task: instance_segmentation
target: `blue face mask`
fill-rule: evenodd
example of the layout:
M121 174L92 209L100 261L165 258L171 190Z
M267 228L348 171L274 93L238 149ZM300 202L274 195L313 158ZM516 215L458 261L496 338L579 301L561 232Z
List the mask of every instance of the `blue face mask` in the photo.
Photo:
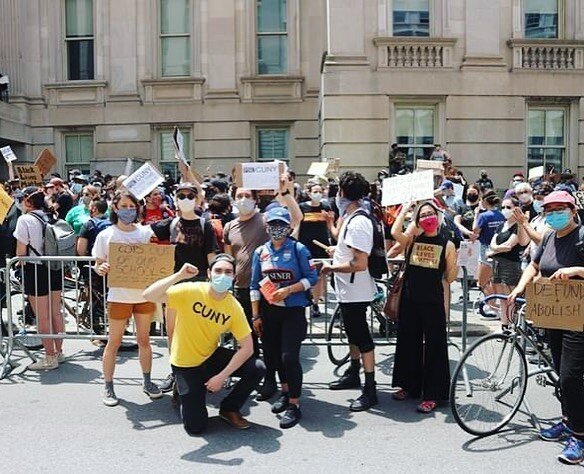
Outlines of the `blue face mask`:
M233 285L234 278L232 276L224 274L215 274L211 273L211 287L218 293L224 293L230 290Z
M79 194L82 191L83 187L83 185L79 183L75 183L70 186L71 191L75 194Z
M534 200L533 203L533 208L536 213L541 213L543 209L542 201Z
M572 215L570 210L566 210L559 212L554 212L550 214L546 215L546 222L554 231L559 231L567 227L573 219Z
M116 213L118 217L119 221L125 224L131 224L135 222L137 218L137 210L135 209L117 209Z
M348 199L337 194L335 201L336 205L339 210L339 214L341 217L345 214L348 207L351 203L352 202Z

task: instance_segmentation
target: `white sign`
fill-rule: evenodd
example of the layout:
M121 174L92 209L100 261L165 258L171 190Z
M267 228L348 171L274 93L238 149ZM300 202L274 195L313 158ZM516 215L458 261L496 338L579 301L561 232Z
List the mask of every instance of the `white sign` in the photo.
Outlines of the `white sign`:
M280 186L280 163L276 162L266 162L262 163L246 163L242 164L242 187L247 189L260 190L277 190Z
M455 196L458 198L462 200L464 192L464 186L460 184L456 183L453 183L453 187L455 192Z
M460 247L458 253L458 266L466 268L468 277L476 277L478 265L478 260L480 252L480 243L478 240L474 242L467 240L465 240L460 243ZM462 273L460 272L458 277L462 277Z
M328 172L329 164L328 162L312 162L307 173L307 174L311 176L326 176L327 172Z
M12 150L10 146L7 146L0 148L0 152L1 152L6 162L11 162L17 160L17 157Z
M122 183L130 193L131 192L137 199L142 199L165 180L163 176L151 163L145 163Z
M175 156L177 160L182 161L186 165L188 165L186 158L184 154L184 138L179 129L175 127L173 135L173 145L175 152Z
M383 179L382 198L382 206L388 206L410 202L432 199L434 196L434 183L432 170L427 170L409 174Z
M545 166L541 166L529 169L528 177L528 181L529 180L535 179L541 177L545 174L544 167Z

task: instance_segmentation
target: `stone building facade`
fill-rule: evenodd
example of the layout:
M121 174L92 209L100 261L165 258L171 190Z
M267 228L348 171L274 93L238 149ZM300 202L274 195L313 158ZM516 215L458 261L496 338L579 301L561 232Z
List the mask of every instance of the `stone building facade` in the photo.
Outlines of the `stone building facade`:
M229 171L234 161L284 158L302 175L312 161L340 158L343 169L358 169L371 178L386 165L390 143L397 142L408 156L409 165L431 153L434 143L441 143L472 179L482 167L488 169L500 188L507 183L511 171L545 165L584 171L584 2L577 0L11 0L0 0L0 73L10 76L9 102L0 102L0 145L11 144L21 159L31 161L45 147L52 148L60 159L60 172L75 168L120 172L127 157L153 161L169 172L175 167L168 132L178 124L188 140L188 155L199 171Z

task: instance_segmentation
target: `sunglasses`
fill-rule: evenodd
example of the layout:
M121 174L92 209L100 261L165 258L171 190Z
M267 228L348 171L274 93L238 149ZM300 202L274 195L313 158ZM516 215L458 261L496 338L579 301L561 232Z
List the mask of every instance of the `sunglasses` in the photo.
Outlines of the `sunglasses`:
M178 200L182 200L186 199L193 200L196 198L196 194L192 193L187 193L189 194L180 193L182 194L178 194L177 197Z

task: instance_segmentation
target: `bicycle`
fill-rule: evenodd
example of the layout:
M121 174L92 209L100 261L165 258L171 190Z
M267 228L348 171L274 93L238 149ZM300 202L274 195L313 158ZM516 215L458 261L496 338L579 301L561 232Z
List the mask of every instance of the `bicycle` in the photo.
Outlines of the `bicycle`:
M555 390L555 396L559 399L559 378L548 355L544 351L542 342L536 330L525 318L525 300L517 297L516 308L509 330L484 336L469 347L456 366L452 377L450 389L450 405L454 418L459 426L468 433L477 436L486 436L498 432L511 421L524 402L534 426L538 426L537 420L526 402L525 397L528 378L535 377L538 384L543 386L552 385ZM537 358L537 367L529 371L525 348L530 346ZM494 300L505 300L507 295L491 295L482 301L481 307Z

